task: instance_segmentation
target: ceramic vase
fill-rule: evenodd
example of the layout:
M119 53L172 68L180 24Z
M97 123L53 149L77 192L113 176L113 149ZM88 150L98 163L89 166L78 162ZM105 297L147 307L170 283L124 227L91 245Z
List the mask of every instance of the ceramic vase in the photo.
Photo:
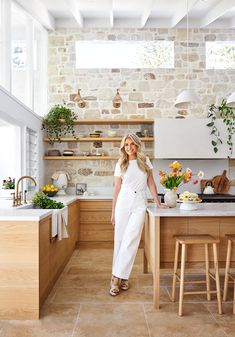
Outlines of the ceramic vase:
M178 197L176 193L176 191L167 189L165 194L164 196L164 200L165 204L169 206L170 207L176 207Z

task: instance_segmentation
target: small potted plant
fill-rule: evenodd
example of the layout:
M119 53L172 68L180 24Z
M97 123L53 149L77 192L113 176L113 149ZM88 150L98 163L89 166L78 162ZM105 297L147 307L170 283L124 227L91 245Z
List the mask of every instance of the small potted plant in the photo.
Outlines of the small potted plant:
M1 196L5 198L6 199L12 199L11 193L14 193L15 187L15 179L10 177L6 178L8 179L4 179L2 183Z
M64 136L71 135L75 137L74 124L74 120L78 119L77 118L77 117L73 111L64 104L65 105L56 105L50 109L50 110L47 115L44 116L42 122L42 130L45 130L49 139L51 144L53 144L55 140L60 141L61 137Z

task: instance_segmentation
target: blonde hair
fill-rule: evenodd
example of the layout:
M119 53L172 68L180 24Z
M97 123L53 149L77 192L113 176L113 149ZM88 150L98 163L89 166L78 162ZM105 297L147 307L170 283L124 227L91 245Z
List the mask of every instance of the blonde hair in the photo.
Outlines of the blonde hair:
M129 165L129 157L125 150L125 143L126 139L130 138L133 141L137 148L136 157L137 162L138 166L143 172L148 173L149 173L151 169L149 167L146 163L146 157L142 151L141 150L141 141L137 135L133 133L131 133L126 135L122 138L121 143L119 150L120 156L119 162L121 169L122 173L126 172L127 169Z

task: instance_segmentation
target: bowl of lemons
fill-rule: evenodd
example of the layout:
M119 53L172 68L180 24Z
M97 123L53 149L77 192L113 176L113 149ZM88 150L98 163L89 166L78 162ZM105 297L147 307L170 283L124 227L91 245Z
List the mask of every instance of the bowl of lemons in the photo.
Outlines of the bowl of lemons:
M49 197L52 197L56 195L58 191L58 188L53 185L46 184L48 185L44 185L41 190L43 190L41 191Z

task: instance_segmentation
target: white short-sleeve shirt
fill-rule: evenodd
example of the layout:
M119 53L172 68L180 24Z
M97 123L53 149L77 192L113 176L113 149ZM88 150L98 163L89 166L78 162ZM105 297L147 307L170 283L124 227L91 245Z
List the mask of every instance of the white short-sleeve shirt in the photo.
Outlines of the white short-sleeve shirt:
M136 191L141 190L146 190L147 188L147 173L143 172L139 167L137 163L137 160L129 160L129 165L126 172L122 174L121 169L119 162L116 164L115 169L114 176L117 177L122 177L122 188L127 188L127 189ZM146 163L150 169L154 169L148 157L146 157Z

